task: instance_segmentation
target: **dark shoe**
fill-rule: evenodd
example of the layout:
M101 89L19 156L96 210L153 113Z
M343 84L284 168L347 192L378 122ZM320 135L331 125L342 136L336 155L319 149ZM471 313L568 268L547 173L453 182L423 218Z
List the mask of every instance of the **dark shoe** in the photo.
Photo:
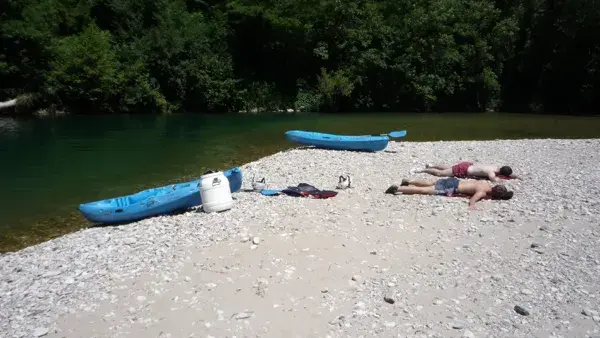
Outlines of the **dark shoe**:
M401 186L408 186L409 184L409 180L407 179L402 179Z
M398 186L396 185L392 185L384 192L387 194L395 194L398 190Z

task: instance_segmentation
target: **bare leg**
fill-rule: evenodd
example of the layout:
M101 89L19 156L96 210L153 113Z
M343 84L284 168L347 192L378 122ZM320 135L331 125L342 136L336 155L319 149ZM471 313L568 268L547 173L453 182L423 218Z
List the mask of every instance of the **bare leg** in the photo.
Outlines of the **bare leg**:
M399 186L394 194L416 194L427 195L431 195L435 193L435 190L433 186L420 187L418 186Z
M431 167L429 168L423 169L417 172L425 173L436 176L441 177L449 177L453 176L451 168L443 169L438 169Z
M436 181L437 180L431 180L417 179L413 179L411 180L404 180L402 181L406 181L407 185L415 186L420 187L427 187L434 186Z
M441 170L449 169L452 167L449 165L440 164L438 165L426 165L426 168L438 169Z

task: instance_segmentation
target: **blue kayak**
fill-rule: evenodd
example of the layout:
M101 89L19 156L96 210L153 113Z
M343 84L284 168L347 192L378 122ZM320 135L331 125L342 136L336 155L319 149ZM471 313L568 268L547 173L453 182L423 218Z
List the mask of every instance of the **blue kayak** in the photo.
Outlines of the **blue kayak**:
M199 185L200 179L193 181L161 187L149 189L130 195L87 203L79 204L79 209L86 219L93 222L106 223L119 223L136 221L149 217L166 214L179 210L184 210L202 204L199 189ZM235 167L223 172L228 179L231 191L232 192L240 191L242 184L242 173L240 168Z
M377 135L377 136L366 135L362 136L350 136L330 134L296 130L286 131L285 135L288 141L304 145L314 146L320 148L342 150L375 151L381 151L387 147L390 137Z

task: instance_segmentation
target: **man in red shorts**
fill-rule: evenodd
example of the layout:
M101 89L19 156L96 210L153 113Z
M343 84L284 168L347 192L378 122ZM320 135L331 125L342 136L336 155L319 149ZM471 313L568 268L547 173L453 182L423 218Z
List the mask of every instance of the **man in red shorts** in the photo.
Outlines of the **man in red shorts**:
M444 177L455 177L459 178L476 177L483 177L495 182L502 181L498 175L513 178L519 178L513 174L512 169L508 166L504 166L500 167L492 165L482 164L473 164L472 162L465 161L452 165L431 165L427 164L424 169L411 169L410 174L421 173L427 173L435 176Z

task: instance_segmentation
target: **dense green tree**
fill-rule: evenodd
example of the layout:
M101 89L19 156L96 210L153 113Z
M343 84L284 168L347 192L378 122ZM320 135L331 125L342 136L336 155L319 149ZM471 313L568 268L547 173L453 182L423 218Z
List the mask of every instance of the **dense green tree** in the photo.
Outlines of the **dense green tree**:
M60 105L87 112L113 112L117 111L128 112L143 107L152 111L163 111L167 109L167 103L160 93L151 86L143 65L140 61L120 63L116 50L111 43L111 36L109 32L100 30L95 24L91 24L78 34L72 35L56 40L52 50L54 54L49 65L50 69L46 74L44 94L53 97Z
M54 39L78 33L90 22L86 15L90 8L85 3L74 0L6 0L2 9L0 29L2 42L0 54L0 80L2 84L3 94L11 96L25 92L40 92L43 86L45 74L49 68L49 64L52 60L52 46Z
M46 106L51 105L74 113L169 112L174 110L223 112L241 110L264 111L290 108L327 111L484 111L493 110L580 113L597 111L600 103L596 94L600 88L599 34L600 4L578 0L276 0L5 0L0 5L0 82L0 100L31 93Z
M235 82L232 76L232 69L231 58L227 52L227 32L224 19L221 15L208 20L205 15L199 12L191 13L187 12L183 3L175 2L169 2L155 17L155 26L149 29L138 45L143 52L145 62L148 66L150 72L159 84L162 92L169 101L188 109L205 110L224 109L234 94Z
M521 28L518 40L515 45L514 58L510 60L504 88L505 106L508 110L522 111L543 111L568 113L597 112L600 103L596 94L600 91L600 32L600 5L596 2L586 2L579 0L551 0L539 1L529 0L515 5L513 10Z

